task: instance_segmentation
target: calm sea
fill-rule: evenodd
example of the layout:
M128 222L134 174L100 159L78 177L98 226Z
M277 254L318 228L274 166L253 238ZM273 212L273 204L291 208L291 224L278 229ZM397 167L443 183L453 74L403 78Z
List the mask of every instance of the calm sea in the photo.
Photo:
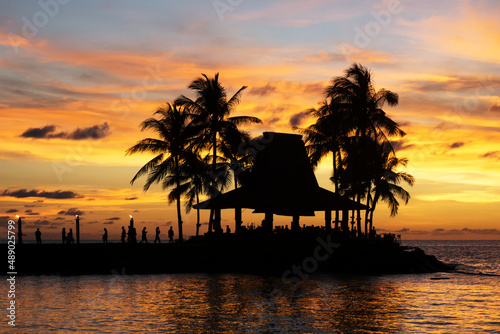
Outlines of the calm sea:
M409 241L404 244L418 246L446 262L458 264L456 273L379 276L343 276L315 275L299 283L285 283L280 278L230 274L218 275L195 274L130 276L117 272L107 276L51 277L18 277L16 302L17 306L16 332L23 333L284 333L500 333L500 241ZM0 330L11 332L4 315Z

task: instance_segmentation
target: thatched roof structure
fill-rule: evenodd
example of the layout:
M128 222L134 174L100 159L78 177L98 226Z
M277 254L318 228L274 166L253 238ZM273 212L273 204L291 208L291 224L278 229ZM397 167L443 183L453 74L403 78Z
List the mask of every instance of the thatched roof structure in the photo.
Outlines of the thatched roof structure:
M196 205L195 208L206 209L248 208L254 209L254 213L268 213L289 216L314 216L314 211L321 211L366 209L366 207L319 186L308 158L301 135L269 132L265 132L261 151L257 152L254 165L247 185L220 195Z

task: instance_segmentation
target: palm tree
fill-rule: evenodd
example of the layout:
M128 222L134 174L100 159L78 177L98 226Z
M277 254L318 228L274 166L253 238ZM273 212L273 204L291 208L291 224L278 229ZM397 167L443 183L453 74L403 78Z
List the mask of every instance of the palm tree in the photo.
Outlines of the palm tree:
M339 175L342 167L341 160L343 143L347 137L348 130L343 127L344 121L343 122L344 115L327 100L323 101L318 109L311 109L307 112L317 117L317 122L304 129L293 127L305 136L306 149L311 163L315 168L321 160L327 155L331 153L332 155L333 174L332 179L335 189L335 193L339 192L339 184L340 180ZM339 211L336 211L335 228L338 228L339 218Z
M187 155L186 163L181 166L181 173L185 181L184 183L174 189L171 194L177 196L177 192L186 197L186 201L185 206L188 214L195 203L199 205L200 199L200 194L205 193L208 188L209 172L208 164L203 161L199 155L193 152L189 152ZM197 208L196 236L199 236L200 218L200 208Z
M351 187L356 193L358 203L365 196L370 200L370 190L371 184L366 174L368 165L373 164L374 160L367 159L366 154L375 158L363 145L372 141L385 143L394 152L388 137L397 136L404 136L405 132L401 129L398 124L388 117L382 108L386 103L390 106L398 105L399 99L397 94L389 90L383 89L376 91L373 84L371 72L367 68L355 63L345 71L345 75L334 79L331 86L326 89L327 98L331 99L331 104L343 114L343 129L350 135L355 137L345 141L350 143L350 152L346 149L344 154L353 156L349 159L351 165L361 163L365 165L364 174L352 169L347 179L354 183ZM361 235L361 212L357 209L358 234ZM353 176L359 178L353 180Z
M360 204L362 200L369 192L374 162L378 160L376 159L377 152L373 149L377 142L372 138L367 137L351 136L344 144L345 153L342 160L343 168L340 178L341 188L341 193L350 197ZM356 210L357 218L357 233L359 237L362 233L361 224L361 210Z
M371 72L367 68L355 63L345 71L345 76L338 77L333 80L332 85L326 89L326 94L337 107L345 112L349 112L349 117L344 119L348 122L344 126L344 128L353 130L356 136L369 136L377 138L383 142L389 142L388 136L404 136L405 132L399 128L399 125L388 117L382 108L386 102L390 106L394 106L398 104L399 100L398 94L389 90L383 89L376 91L373 85Z
M226 127L220 134L220 140L218 144L220 150L223 158L227 161L229 169L232 171L233 176L234 188L238 189L239 182L241 184L240 179L244 172L250 168L251 155L249 151L243 149L243 144L248 143L250 139L249 133L245 131L241 131L234 127ZM239 232L242 222L242 209L238 206L235 210L235 231Z
M197 153L191 151L186 153L186 163L181 166L181 173L184 183L180 184L180 186L173 189L171 195L178 193L185 196L187 200L185 204L187 213L189 213L194 204L199 204L199 200L200 194L209 193L212 186L213 179L211 175L209 160L211 159L211 155L207 155L203 160ZM218 161L216 170L217 180L217 188L221 190L221 191L226 189L230 183L230 179L229 166L224 162ZM197 213L196 236L198 236L200 223L200 208L197 208ZM209 224L209 231L213 230L211 224Z
M415 180L413 176L405 172L396 171L398 167L402 166L406 167L408 160L405 158L397 158L392 149L386 144L379 144L378 167L373 170L372 177L373 188L370 193L373 193L373 199L371 204L368 202L370 216L369 221L369 231L372 231L373 221L373 215L377 204L380 199L388 203L391 212L391 216L397 215L399 206L398 198L402 199L406 205L410 198L410 194L403 188L399 184L403 182L413 187ZM368 210L367 215L368 218Z
M213 78L209 78L204 74L190 84L188 88L194 91L196 98L193 100L183 95L176 99L176 103L185 107L192 113L192 123L199 130L198 141L199 148L208 148L212 150L212 185L210 193L211 197L215 196L218 192L216 171L217 167L217 139L221 132L228 128L235 127L242 124L255 123L261 123L259 118L247 116L228 117L239 102L242 92L247 86L241 87L233 96L227 99L227 93L224 87L219 83L219 74L217 73ZM214 211L211 211L211 219L212 219ZM219 225L216 229L220 229Z
M162 182L163 189L175 187L168 196L169 204L176 200L179 240L183 241L181 207L181 191L176 191L186 179L181 167L187 162L189 150L186 149L192 140L193 134L192 130L189 125L189 116L184 107L174 104L167 103L156 111L155 115L160 115L161 119L153 118L149 118L142 122L140 131L151 130L157 134L159 138L146 138L141 140L127 150L126 155L138 153L151 153L157 155L144 165L131 180L131 185L141 176L147 174L147 180L144 186L144 191L147 191L153 183L158 183Z

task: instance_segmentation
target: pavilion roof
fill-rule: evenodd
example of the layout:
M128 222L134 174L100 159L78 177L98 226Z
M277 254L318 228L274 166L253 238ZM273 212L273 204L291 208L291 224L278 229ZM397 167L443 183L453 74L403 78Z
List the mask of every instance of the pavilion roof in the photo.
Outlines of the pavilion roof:
M214 197L195 206L200 209L212 209L245 208L254 209L255 214L269 212L279 215L292 216L296 215L303 216L314 216L314 211L353 209L366 209L366 207L340 195L323 188L319 187L307 154L301 135L269 132L265 132L260 149L257 153L254 164L248 183L242 187Z

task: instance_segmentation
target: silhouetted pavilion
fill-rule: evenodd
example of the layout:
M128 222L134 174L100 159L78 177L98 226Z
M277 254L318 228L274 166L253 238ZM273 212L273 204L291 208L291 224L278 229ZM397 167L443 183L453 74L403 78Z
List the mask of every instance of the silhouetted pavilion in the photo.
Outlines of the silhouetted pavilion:
M265 213L264 227L272 231L274 214L293 217L292 229L299 228L299 216L314 216L316 211L325 211L325 229L331 229L331 211L338 210L343 211L342 223L343 229L347 229L348 217L348 210L366 209L367 207L319 186L312 167L308 158L304 143L301 135L270 132L265 132L262 143L257 146L258 152L247 184L242 187L214 197L195 206L195 208L206 209L216 209L214 226L220 226L220 209L241 208L254 209L253 213ZM236 220L236 231L241 227L241 221Z

